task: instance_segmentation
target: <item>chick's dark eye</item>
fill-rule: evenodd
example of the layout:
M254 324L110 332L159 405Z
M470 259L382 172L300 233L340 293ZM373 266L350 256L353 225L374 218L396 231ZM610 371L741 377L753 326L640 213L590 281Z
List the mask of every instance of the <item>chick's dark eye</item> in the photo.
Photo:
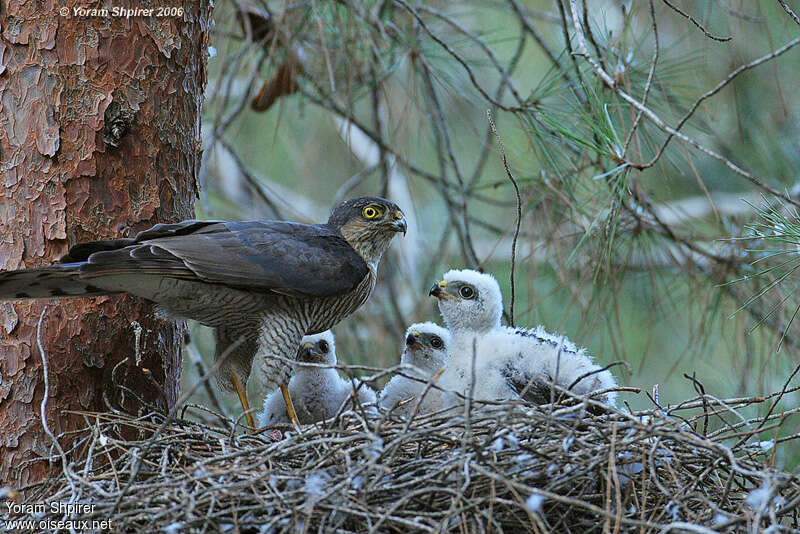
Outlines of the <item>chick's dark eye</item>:
M321 352L326 353L328 352L329 348L329 346L327 342L323 340L319 342L319 348Z
M438 337L434 336L431 340L431 346L434 348L438 349L442 347L443 345L443 341Z
M470 287L468 286L464 286L460 288L459 293L462 298L469 299L473 298L474 294L474 290Z

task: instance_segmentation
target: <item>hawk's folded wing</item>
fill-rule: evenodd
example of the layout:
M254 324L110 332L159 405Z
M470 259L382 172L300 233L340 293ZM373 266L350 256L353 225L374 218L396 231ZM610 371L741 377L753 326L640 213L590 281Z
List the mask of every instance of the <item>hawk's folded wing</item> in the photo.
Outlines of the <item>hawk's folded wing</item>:
M173 224L159 224L133 238L83 243L72 247L62 262L86 261L79 270L86 277L121 274L161 275L167 277L200 281L253 291L273 292L290 295L319 297L342 295L355 289L368 273L368 266L361 257L337 231L325 225L310 225L278 221L225 222L192 220Z

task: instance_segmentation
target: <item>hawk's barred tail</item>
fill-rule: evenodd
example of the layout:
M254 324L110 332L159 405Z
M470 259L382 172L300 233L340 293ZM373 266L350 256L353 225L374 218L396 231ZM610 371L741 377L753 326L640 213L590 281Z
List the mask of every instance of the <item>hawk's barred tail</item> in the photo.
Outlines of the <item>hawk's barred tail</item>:
M32 298L77 297L95 296L111 294L115 293L95 286L90 281L80 278L80 267L86 262L75 262L77 263L58 264L45 267L23 270L0 272L0 301L5 300L28 299Z

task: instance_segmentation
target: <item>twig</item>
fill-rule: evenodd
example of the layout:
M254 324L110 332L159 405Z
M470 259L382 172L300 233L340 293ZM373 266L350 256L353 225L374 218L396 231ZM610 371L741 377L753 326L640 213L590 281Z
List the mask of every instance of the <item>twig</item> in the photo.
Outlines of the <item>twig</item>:
M517 243L520 232L522 217L522 201L520 191L517 182L511 173L502 141L497 131L495 123L493 119L491 110L487 110L487 116L491 129L497 140L506 174L513 185L515 191L517 204L517 212L516 225L511 248L510 289L511 290L509 320L510 326L515 326L514 314L515 294L515 278L516 256Z
M785 0L777 0L783 8L796 24L800 25L800 18L790 7Z
M190 359L194 364L199 377L205 376L209 374L206 370L202 357L199 352L193 341L190 341L185 347L186 352ZM218 397L214 388L207 381L203 383L205 391L212 403L214 409L216 410L227 418L229 418L229 415L223 406Z
M271 436L244 435L226 442L227 428L173 419L156 439L126 440L115 437L123 427L127 434L153 435L164 413L141 416L86 413L87 427L74 434L77 445L91 449L97 460L84 483L94 508L80 519L112 518L120 531L160 531L177 524L187 531L200 530L210 524L234 524L243 531L271 528L296 531L439 532L458 522L474 531L528 532L534 525L542 531L583 532L587 525L609 524L608 532L674 532L743 531L757 522L744 503L749 493L768 478L773 496L760 515L790 531L800 526L793 511L800 502L800 478L754 458L748 448L719 448L654 410L633 414L607 406L598 416L586 417L584 399L564 391L565 398L547 410L510 401L475 402L470 421L470 436L466 436L466 419L449 413L404 419L387 414L371 420L358 410L345 411L336 419L308 426L279 440ZM51 479L24 490L31 502L63 500L70 490L64 479ZM109 516L110 507L123 488L113 484L115 473L142 466L115 515ZM692 514L679 521L663 513L669 502ZM800 438L796 435L780 446L792 447ZM533 494L542 499L532 501L528 510L525 500ZM701 400L686 401L701 410ZM51 519L55 513L48 509L42 519Z
M659 57L660 48L658 32L658 26L656 20L654 4L654 0L649 0L651 23L653 33L654 47L653 55L651 59L648 75L642 99L642 104L647 105L648 98L652 85L656 67ZM629 146L638 127L642 117L643 111L637 109L637 113L623 146L621 158L625 159Z
M178 399L167 415L162 423L155 431L153 435L147 442L142 452L142 456L146 456L149 451L159 439L161 433L173 420L182 404L195 393L195 391L214 375L230 354L246 339L241 337L228 347L207 374L203 376L187 391ZM122 500L126 493L132 486L142 466L142 462L136 462L132 468L130 476L127 483L120 491L116 500L111 507L111 514L115 514Z
M65 452L50 428L47 421L47 405L49 397L49 384L48 361L43 345L42 338L42 326L44 318L48 308L46 305L42 311L37 326L36 339L42 361L43 369L44 391L42 400L40 406L40 416L42 427L60 456L63 474L70 487L70 502L74 502L77 497L77 491Z
M683 17L691 21L696 27L702 31L705 36L715 41L722 42L726 42L731 40L733 38L731 36L725 37L719 37L712 34L701 25L696 19L673 4L668 0L662 0L667 6L679 14Z
M577 0L569 0L573 16L573 23L578 46L575 54L584 58L591 66L597 76L618 95L636 109L642 111L647 118L660 129L669 134L668 139L676 137L703 153L721 162L734 172L763 190L795 206L800 207L800 202L770 186L754 175L735 164L727 158L700 143L693 138L678 130L693 113L699 103L717 92L739 74L769 60L779 56L800 44L800 38L796 38L778 49L746 65L740 67L714 88L700 98L676 128L670 127L656 113L623 90L617 85L612 77L592 58L587 49L585 34L578 13ZM654 165L658 158L654 157L649 163L641 164L629 163L633 168L642 169ZM659 153L663 152L667 143L663 143Z

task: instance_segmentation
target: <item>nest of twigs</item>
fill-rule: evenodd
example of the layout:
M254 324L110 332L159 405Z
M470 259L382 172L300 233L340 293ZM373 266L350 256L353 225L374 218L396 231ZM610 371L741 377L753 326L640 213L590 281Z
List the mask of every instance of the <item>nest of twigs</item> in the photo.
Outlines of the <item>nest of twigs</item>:
M143 532L449 532L756 532L772 526L774 532L791 532L800 527L800 477L772 467L776 449L796 446L797 434L765 442L758 437L784 421L787 412L749 420L738 414L744 407L758 403L776 404L776 396L721 401L704 395L675 407L643 412L602 408L591 400L574 398L551 405L530 407L511 402L471 405L456 413L404 419L388 413L372 419L350 411L329 422L303 427L301 433L285 428L252 435L228 421L220 427L153 413L141 417L87 413L87 428L80 432L71 453L87 458L62 469L53 459L56 476L25 491L27 502L91 502L91 511L80 514L81 519L112 520L114 531ZM119 440L122 429L137 431L138 440ZM46 510L43 517L59 521L65 516ZM714 430L714 419L727 421Z

